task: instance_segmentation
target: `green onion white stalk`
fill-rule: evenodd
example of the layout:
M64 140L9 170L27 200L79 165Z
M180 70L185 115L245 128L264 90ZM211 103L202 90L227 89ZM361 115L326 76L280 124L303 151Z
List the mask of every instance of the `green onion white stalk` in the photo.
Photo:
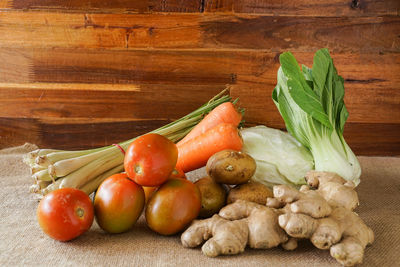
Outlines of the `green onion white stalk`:
M77 188L82 190L89 194L95 191L102 181L113 174L123 171L123 165L124 155L118 147L111 145L106 147L77 151L67 151L51 149L39 149L25 155L24 162L30 166L32 177L34 182L29 191L43 195L60 188L69 187ZM176 142L183 138L193 127L199 123L206 114L222 103L231 101L231 97L227 94L227 90L224 90L198 109L191 113L177 120L151 132L163 135L172 141ZM122 149L126 150L135 138L119 143Z

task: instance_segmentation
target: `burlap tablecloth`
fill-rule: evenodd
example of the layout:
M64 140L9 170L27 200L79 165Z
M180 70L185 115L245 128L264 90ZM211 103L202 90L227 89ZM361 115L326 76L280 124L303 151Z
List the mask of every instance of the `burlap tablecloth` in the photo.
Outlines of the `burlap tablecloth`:
M28 168L23 164L21 159L23 154L34 149L34 145L27 144L19 147L5 149L0 151L0 216L1 220L0 239L0 266L19 266L23 265L36 266L50 265L55 266L297 266L341 266L329 255L329 251L322 251L315 248L307 241L302 242L295 251L287 252L280 248L265 250L257 250L247 249L242 255L211 258L203 256L200 249L184 249L180 243L179 235L168 237L161 236L148 229L142 216L132 231L123 234L111 235L104 233L95 222L91 229L82 236L72 241L64 243L55 241L45 235L40 229L36 220L36 209L38 202L28 191L31 182ZM370 157L360 157L363 172L358 190L361 206L356 210L364 220L374 231L376 238L374 244L366 249L363 266L400 266L400 162L400 158Z

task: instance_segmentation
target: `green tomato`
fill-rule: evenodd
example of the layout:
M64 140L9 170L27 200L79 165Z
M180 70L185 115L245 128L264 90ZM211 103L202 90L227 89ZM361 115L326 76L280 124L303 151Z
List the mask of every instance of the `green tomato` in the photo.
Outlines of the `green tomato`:
M187 180L178 178L172 178L163 184L151 197L147 205L145 213L148 226L154 231L163 235L171 235L180 232L198 216L201 206L201 194L197 187L191 182Z
M143 210L145 201L145 195L142 187L129 179L125 173L122 173L113 175L102 182L96 193L94 201L94 205L96 221L103 230L110 233L119 233L127 231L134 225L141 214Z

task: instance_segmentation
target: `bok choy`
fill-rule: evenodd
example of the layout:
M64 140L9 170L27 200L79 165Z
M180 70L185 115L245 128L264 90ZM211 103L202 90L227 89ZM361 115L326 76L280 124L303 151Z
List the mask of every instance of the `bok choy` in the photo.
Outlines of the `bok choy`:
M313 67L309 68L303 65L301 69L293 55L289 52L281 54L280 59L281 66L278 71L277 84L273 92L272 98L285 122L288 132L310 151L314 160L315 170L335 172L347 180L352 180L357 186L361 172L361 167L355 155L345 141L343 135L344 126L348 116L348 112L344 103L344 79L339 76L327 49L321 49L314 54Z
M296 185L305 184L305 178L306 173L314 168L313 158L309 150L299 143L296 139L286 132L261 125L254 127L246 128L241 130L241 135L243 139L243 151L255 159L257 168L255 173L251 179L271 187L275 184L287 184Z

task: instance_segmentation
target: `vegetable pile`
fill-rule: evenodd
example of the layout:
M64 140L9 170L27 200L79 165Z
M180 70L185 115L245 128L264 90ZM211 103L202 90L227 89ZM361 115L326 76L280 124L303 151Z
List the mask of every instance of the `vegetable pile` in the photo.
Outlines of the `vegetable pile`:
M44 232L59 241L67 241L77 237L89 229L93 221L93 211L98 225L107 233L122 233L132 228L143 211L149 228L162 235L173 235L185 229L200 213L202 200L200 188L187 179L183 170L188 171L205 165L209 157L220 150L229 149L241 150L242 144L238 128L242 115L235 107L235 103L224 90L199 109L180 119L157 130L114 146L82 151L65 151L42 149L29 153L23 160L30 165L35 183L32 191L44 196L38 208L38 219ZM96 190L93 205L87 196ZM86 197L84 205L81 199L76 203L72 201L82 195ZM225 196L219 206L211 215L218 211L225 203ZM176 145L175 142L185 136L190 130L190 134Z
M43 195L60 188L70 187L80 189L88 194L94 192L100 184L104 180L111 175L118 173L124 170L123 162L124 156L120 149L126 150L135 138L119 143L117 147L113 145L94 149L78 151L66 151L50 149L39 149L29 153L24 158L24 162L30 166L32 176L34 183L30 188L31 192L38 193ZM213 98L207 103L195 111L179 119L152 132L158 134L162 135L175 142L183 138L196 125L202 120L204 116L216 107L225 102L230 102L231 98L226 93L226 89Z
M43 149L32 152L25 157L25 162L30 165L35 184L31 187L31 191L44 195L37 210L38 221L43 231L53 238L62 241L67 241L77 237L89 229L94 219L103 230L109 233L122 233L130 230L143 212L148 228L161 235L172 235L180 233L183 247L196 247L202 244L202 253L210 257L242 253L246 247L264 249L280 246L286 250L295 250L298 239L308 239L316 248L328 250L341 265L352 266L362 262L365 247L374 241L374 233L353 210L360 204L355 189L360 181L361 169L357 159L343 138L343 130L348 114L343 101L344 94L343 79L338 75L328 51L322 48L315 55L312 69L305 66L300 67L291 53L285 53L280 56L281 66L278 72L278 82L272 97L284 120L289 133L263 126L240 129L244 110L236 108L236 102L222 92L199 109L180 119L150 133L113 146L81 151L66 151ZM205 166L207 175L194 183L188 180L185 173ZM93 204L87 195L95 191Z

